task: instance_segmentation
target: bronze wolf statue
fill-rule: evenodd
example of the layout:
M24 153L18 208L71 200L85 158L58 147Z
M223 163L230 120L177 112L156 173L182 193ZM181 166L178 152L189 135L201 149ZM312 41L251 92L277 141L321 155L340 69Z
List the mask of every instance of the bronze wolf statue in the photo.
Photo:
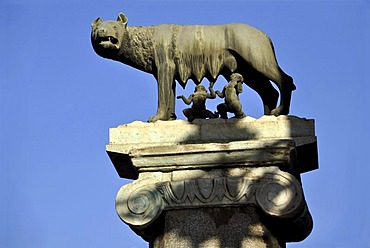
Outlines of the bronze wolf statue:
M157 81L158 95L158 107L156 115L151 117L148 121L167 120L175 118L175 79L184 87L190 78L198 85L204 77L214 83L220 74L229 80L231 73L239 73L245 78L245 83L259 94L262 100L264 108L264 114L281 115L288 115L290 107L291 94L295 87L292 78L279 67L271 40L266 34L257 29L245 24L209 25L176 25L170 24L151 26L127 26L128 18L121 12L116 21L103 21L98 17L92 24L92 31L91 38L93 47L96 53L102 57L118 61L153 75ZM280 93L280 106L276 108L279 94L271 84L270 80L278 86Z

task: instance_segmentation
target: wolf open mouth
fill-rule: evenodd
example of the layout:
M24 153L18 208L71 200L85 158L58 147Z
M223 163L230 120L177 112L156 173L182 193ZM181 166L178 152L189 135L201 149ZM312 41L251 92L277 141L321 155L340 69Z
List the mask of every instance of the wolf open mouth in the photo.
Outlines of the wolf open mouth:
M119 49L119 40L116 38L112 36L105 36L103 37L98 37L97 40L97 44L98 44L102 47L106 49L111 49L115 50Z
M109 36L105 37L99 37L99 43L104 43L109 42L113 44L117 44L118 43L118 39L112 36Z

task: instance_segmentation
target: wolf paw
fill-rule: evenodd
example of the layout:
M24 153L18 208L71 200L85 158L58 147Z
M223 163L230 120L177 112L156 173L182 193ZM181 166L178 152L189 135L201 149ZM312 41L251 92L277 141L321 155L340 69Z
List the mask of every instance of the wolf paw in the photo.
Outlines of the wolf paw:
M287 109L283 106L279 106L279 107L272 110L270 114L275 116L284 115L288 115L289 111L289 109Z
M148 122L155 122L159 120L165 121L172 120L174 119L172 117L168 117L168 115L164 114L159 114L157 113L156 115L149 118ZM176 116L173 117L176 118Z

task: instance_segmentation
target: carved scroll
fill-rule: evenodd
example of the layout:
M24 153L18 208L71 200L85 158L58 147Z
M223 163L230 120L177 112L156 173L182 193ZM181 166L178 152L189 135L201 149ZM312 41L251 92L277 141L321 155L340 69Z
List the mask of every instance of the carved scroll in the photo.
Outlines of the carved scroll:
M275 173L269 172L259 176L254 175L241 177L235 177L205 178L181 181L150 182L148 179L144 182L123 186L117 194L116 203L116 209L121 219L125 222L136 227L144 227L151 223L160 215L163 210L209 207L230 207L250 205L258 206L267 215L279 218L289 218L293 217L301 212L305 205L300 183L289 173L279 171Z

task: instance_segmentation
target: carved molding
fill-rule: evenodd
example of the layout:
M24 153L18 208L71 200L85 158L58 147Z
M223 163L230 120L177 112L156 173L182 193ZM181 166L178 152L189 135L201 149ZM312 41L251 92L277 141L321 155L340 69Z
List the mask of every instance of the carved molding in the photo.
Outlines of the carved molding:
M282 219L293 218L301 213L305 204L300 183L291 174L281 171L274 172L276 173L269 172L259 175L247 175L243 177L234 177L204 178L180 181L140 180L122 187L117 195L116 202L116 210L122 220L128 224L137 228L142 228L148 225L152 222L165 210L208 207L230 207L248 205L255 205L268 215Z
M135 122L110 129L110 141L106 148L107 152L121 178L137 179L140 173L153 172L163 172L193 169L205 169L228 166L245 167L264 167L273 165L278 166L285 171L301 173L313 170L318 168L317 140L315 135L314 120L309 120L292 116L264 116L258 119L250 117L241 118L201 120L197 119L192 123L183 120L149 123ZM298 164L291 160L300 161Z

